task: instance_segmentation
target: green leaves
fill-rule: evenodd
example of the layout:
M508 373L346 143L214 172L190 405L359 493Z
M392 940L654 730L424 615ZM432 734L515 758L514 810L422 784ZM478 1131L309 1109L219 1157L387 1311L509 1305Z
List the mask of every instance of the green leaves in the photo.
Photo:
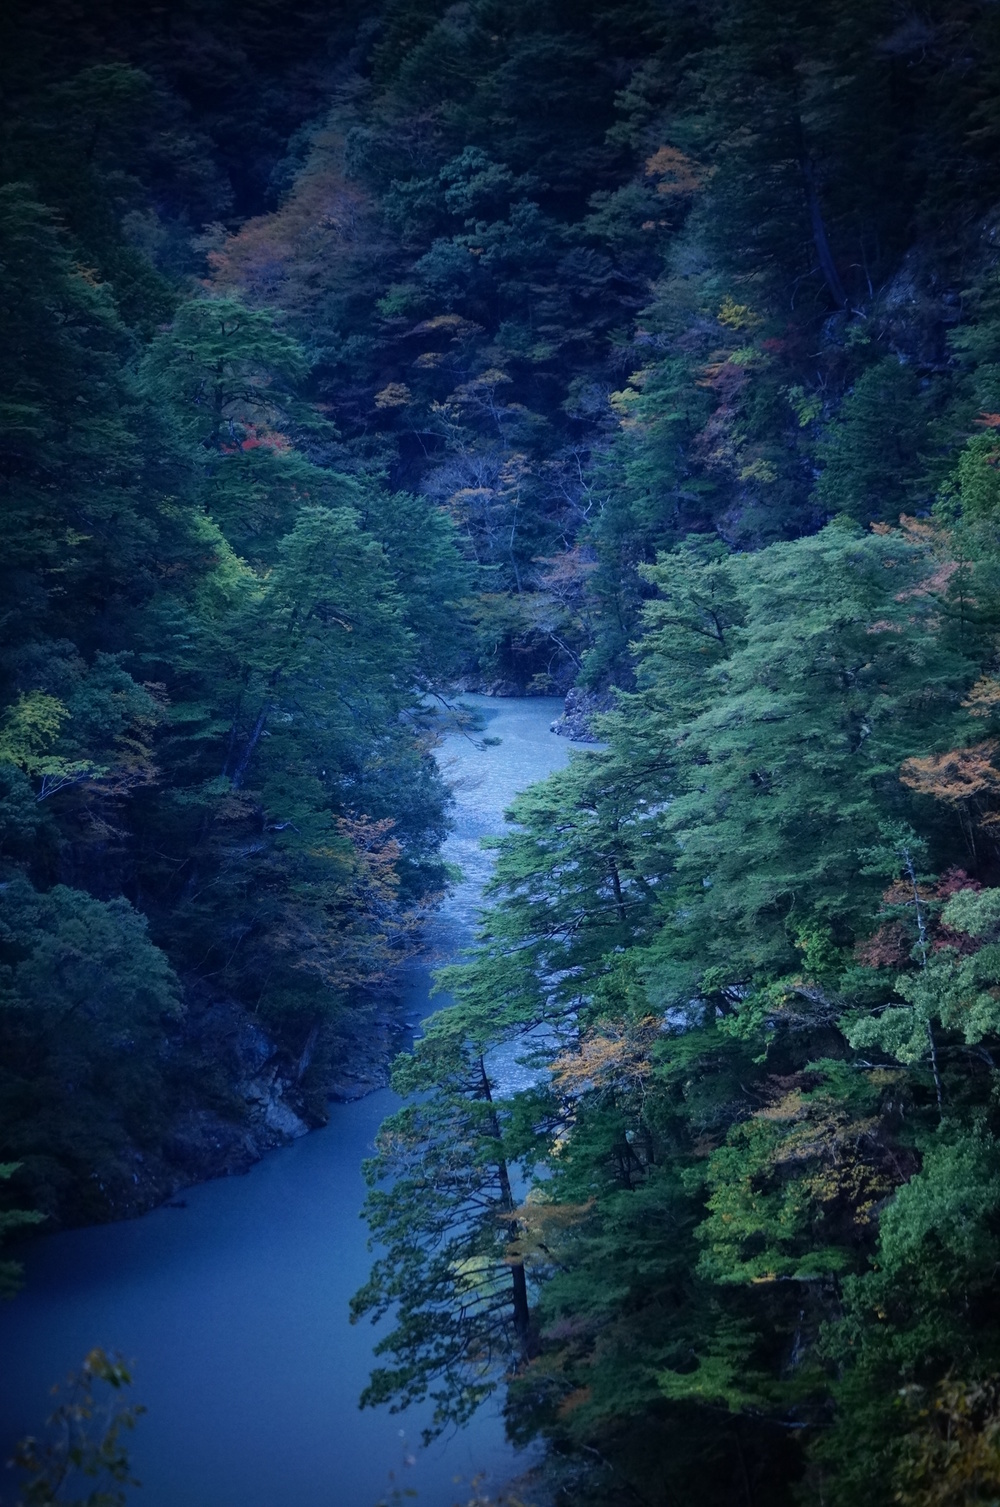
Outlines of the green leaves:
M392 1083L399 1093L422 1095L382 1124L374 1158L364 1168L371 1189L364 1210L377 1254L368 1283L352 1299L352 1321L393 1315L393 1329L377 1342L375 1354L392 1356L392 1365L375 1368L361 1405L390 1404L395 1411L429 1395L434 1403L433 1424L424 1439L467 1421L526 1351L530 1321L524 1264L513 1243L519 1231L506 1143L508 1108L495 1103L488 1068L469 1035L461 1010L439 1013L409 1058L399 1058Z
M901 513L912 511L927 500L920 495L919 478L925 463L922 450L927 441L927 399L922 395L918 377L912 369L890 356L864 372L844 402L836 420L829 427L818 451L824 468L817 487L818 498L830 514L844 513L861 521L882 520L895 524Z
M44 1222L44 1216L36 1211L13 1208L0 1210L0 1245L10 1232L25 1229ZM0 1260L0 1298L10 1298L21 1288L22 1268L20 1262L9 1260ZM20 1168L20 1163L0 1163L0 1183L8 1181Z
M42 692L23 693L6 714L0 733L0 761L15 765L32 774L57 772L58 764L45 756L58 738L61 729L70 712L57 698ZM73 766L65 766L70 772Z
M829 1413L831 1356L852 1374L841 1390L845 1419L867 1406L873 1432L893 1430L871 1403L872 1386L893 1387L925 1343L939 1368L947 1351L947 1307L964 1281L979 1297L993 1230L991 1095L993 1053L1000 1041L996 965L997 904L955 865L937 880L921 872L948 843L898 776L903 764L972 730L962 701L980 666L953 626L944 541L923 523L869 534L836 523L815 536L741 556L694 537L645 573L658 590L636 648L638 687L600 722L606 744L514 802L472 959L442 975L457 1003L437 1019L397 1082L436 1107L468 1092L470 1055L525 1036L550 1072L514 1102L510 1143L541 1172L519 1214L518 1249L538 1285L538 1345L510 1383L510 1413L518 1431L545 1431L560 1452L596 1447L628 1472L650 1431L681 1432L694 1459L724 1412L783 1483L795 1468L771 1434L818 1428ZM420 1107L406 1125L404 1170L436 1156L438 1128ZM909 1326L899 1282L916 1284L919 1312ZM895 1327L872 1330L871 1305L883 1305ZM670 1473L650 1463L638 1472L646 1486ZM944 1300L935 1287L949 1261L956 1268Z
M0 899L0 1146L3 1154L23 1164L17 1178L35 1206L54 1215L67 1203L78 1214L101 1214L122 1193L121 1182L129 1175L121 1157L130 1135L143 1142L156 1133L167 1087L162 1062L167 1026L181 1015L180 986L164 954L150 942L145 921L123 898L104 903L63 885L42 894L21 878L6 882ZM70 1192L65 1185L68 1176L78 1183Z
M924 953L924 967L895 980L897 998L874 1015L857 1017L844 1024L847 1038L856 1049L877 1045L899 1061L912 1066L927 1056L930 1031L939 1026L970 1046L1000 1035L1000 1005L996 993L1000 982L1000 949L995 938L1000 922L1000 896L996 890L960 889L942 908L939 918L944 929L932 954Z
M1000 1147L990 1134L962 1132L945 1126L940 1137L942 1144L928 1146L920 1172L901 1188L880 1221L879 1265L891 1274L920 1265L923 1245L930 1240L964 1267L985 1271L994 1259L994 1238L989 1225L1000 1204Z
M170 328L152 343L145 361L145 379L154 395L173 405L191 441L212 452L247 439L250 429L270 436L288 418L294 385L306 372L306 360L296 341L276 329L273 315L230 298L194 298L182 304Z
M795 966L791 930L803 924L855 925L874 896L858 883L860 849L876 839L881 813L901 805L896 771L911 747L918 718L921 740L946 735L958 696L972 669L932 620L936 597L924 587L934 568L918 542L898 535L860 538L833 527L810 539L694 569L698 586L674 586L669 559L656 570L682 611L655 603L650 610L651 634L641 644L644 690L626 713L621 736L674 745L677 775L661 825L677 844L676 920L656 945L664 1000L685 996L697 980L681 963L735 967L742 981ZM690 556L681 556L680 570L691 572Z
M416 682L438 674L437 655L453 654L465 574L450 524L425 501L384 497L380 480L325 466L333 428L298 396L310 362L271 311L230 296L186 297L145 348L57 218L21 184L0 192L0 257L11 339L0 355L5 650L0 658L0 830L9 948L0 1133L46 1211L104 1217L119 1204L131 1144L168 1156L170 1118L219 1093L219 1067L143 996L113 926L130 936L150 990L179 998L174 968L206 1010L221 998L267 1022L290 1075L316 1061L316 1082L365 1012L364 991L385 983L411 948L417 905L439 886L445 791L433 763ZM124 148L128 111L149 80L113 66L78 77L61 102L83 133L92 126L101 163ZM130 894L150 917L150 936L125 900L91 900L90 888L104 897ZM323 1088L304 1085L321 1117ZM225 1113L243 1113L224 1089Z

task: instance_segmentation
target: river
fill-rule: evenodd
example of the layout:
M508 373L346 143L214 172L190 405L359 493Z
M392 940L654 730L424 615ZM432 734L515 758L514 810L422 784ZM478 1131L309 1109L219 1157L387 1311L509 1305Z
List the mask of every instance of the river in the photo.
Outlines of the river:
M142 1488L129 1498L138 1507L373 1507L395 1488L416 1492L415 1507L449 1507L471 1495L460 1487L477 1475L496 1488L526 1464L506 1443L498 1408L485 1409L464 1429L423 1450L418 1442L430 1410L359 1410L357 1400L371 1366L376 1330L348 1323L348 1300L367 1275L366 1229L359 1217L364 1191L360 1168L382 1119L400 1102L388 1089L351 1104L333 1104L328 1126L265 1159L244 1176L217 1180L186 1191L184 1208L161 1208L133 1221L69 1231L35 1241L28 1249L25 1291L0 1310L0 1447L41 1426L51 1388L97 1344L133 1363L134 1399L148 1408L130 1439L131 1458ZM440 957L454 957L468 940L491 859L478 842L503 828L502 813L516 793L567 762L571 746L547 730L562 704L552 699L505 700L465 697L482 712L491 746L452 730L437 754L456 795L455 824L445 854L464 871L433 924L431 940ZM417 967L407 983L407 1018L415 1024L428 1012L429 969ZM0 1477L0 1503L13 1502L13 1488Z

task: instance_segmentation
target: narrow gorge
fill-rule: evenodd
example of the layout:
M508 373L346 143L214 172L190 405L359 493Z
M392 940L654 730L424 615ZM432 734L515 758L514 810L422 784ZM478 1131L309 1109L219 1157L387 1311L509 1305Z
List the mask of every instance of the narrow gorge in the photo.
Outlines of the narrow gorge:
M129 1359L136 1394L147 1408L131 1444L132 1464L148 1507L271 1507L280 1500L307 1507L372 1507L396 1488L417 1490L419 1502L449 1501L477 1479L495 1491L531 1461L505 1443L502 1420L494 1407L425 1452L419 1438L430 1417L426 1407L396 1417L385 1410L358 1413L357 1402L372 1365L373 1330L347 1321L349 1299L366 1278L369 1262L361 1169L380 1123L400 1102L390 1090L382 1088L350 1103L332 1103L329 1124L246 1172L189 1189L168 1205L138 1219L47 1236L27 1253L27 1289L15 1305L0 1308L0 1450L6 1458L21 1435L41 1430L52 1383L72 1370L95 1344ZM501 833L504 812L518 792L566 763L571 745L548 730L561 705L551 699L507 700L473 696L458 703L476 714L472 729L445 711L438 760L455 796L454 823L444 854L462 873L427 930L428 958L409 969L401 1007L414 1029L429 1011L430 965L455 960L470 942L491 860L480 839Z

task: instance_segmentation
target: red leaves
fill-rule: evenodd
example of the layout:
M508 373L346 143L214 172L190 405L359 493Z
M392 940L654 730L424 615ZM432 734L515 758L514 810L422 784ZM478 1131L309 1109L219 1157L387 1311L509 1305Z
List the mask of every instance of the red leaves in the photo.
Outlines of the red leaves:
M958 893L965 890L980 891L983 885L970 877L964 869L952 866L933 884L920 885L918 891L920 900L925 907L928 919L928 933L932 950L936 952L946 947L965 954L976 950L977 943L967 936L953 931L941 922L939 913L945 903ZM858 943L854 951L855 960L868 967L902 969L910 962L915 939L915 931L902 919L886 920L872 936ZM905 880L897 880L883 894L883 907L888 910L914 906L913 886Z
M235 444L222 444L219 448L221 453L229 455L261 449L277 453L286 453L292 448L289 439L281 432L269 429L262 429L256 425L248 423L243 425L244 437Z
M867 940L856 945L855 954L857 961L868 967L876 969L887 967L901 969L907 964L912 946L912 940L902 922L894 921L882 926Z

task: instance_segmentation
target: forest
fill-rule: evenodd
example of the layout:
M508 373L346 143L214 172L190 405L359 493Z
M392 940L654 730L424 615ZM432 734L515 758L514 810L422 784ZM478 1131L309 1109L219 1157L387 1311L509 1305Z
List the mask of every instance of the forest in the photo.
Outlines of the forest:
M534 1500L560 1507L971 1507L1000 1500L1000 12L990 0L209 0L13 0L0 25L0 613L0 1231L129 1216L323 1122L329 1094L373 1082L393 1051L393 985L446 885L449 789L434 759L433 704L468 689L505 697L566 696L595 742L512 807L473 951L438 975L447 1002L391 1072L406 1105L383 1126L367 1170L374 1265L352 1313L391 1320L363 1406L433 1399L436 1431L460 1426L495 1393L512 1439L541 1448ZM502 1095L493 1064L512 1050L529 1063L529 1086Z

